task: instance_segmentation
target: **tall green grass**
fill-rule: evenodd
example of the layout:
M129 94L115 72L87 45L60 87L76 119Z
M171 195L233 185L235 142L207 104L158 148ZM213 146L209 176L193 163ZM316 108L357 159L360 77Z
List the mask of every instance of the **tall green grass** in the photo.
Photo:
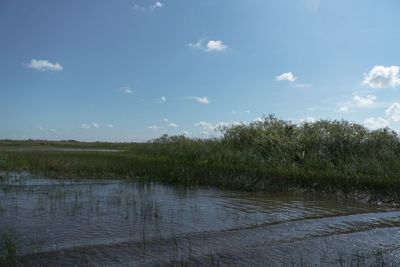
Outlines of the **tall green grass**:
M344 121L331 121L323 120L312 123L297 124L279 119L272 115L268 115L262 121L223 128L221 137L212 139L198 139L165 135L146 143L123 144L125 151L116 153L92 152L51 152L41 151L7 152L7 158L2 168L6 170L24 170L56 176L81 177L117 177L121 178L146 177L174 183L212 185L247 190L287 190L293 188L339 193L344 195L367 194L376 198L396 201L400 200L400 140L398 134L391 129L369 130L361 125Z

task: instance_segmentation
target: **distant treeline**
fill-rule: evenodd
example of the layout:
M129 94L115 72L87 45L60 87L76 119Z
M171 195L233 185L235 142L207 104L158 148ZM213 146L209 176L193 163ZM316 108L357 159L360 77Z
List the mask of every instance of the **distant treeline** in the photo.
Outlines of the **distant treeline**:
M311 123L305 122L300 124L278 119L272 114L256 122L222 128L222 137L210 139L188 138L184 136L162 136L146 143L114 144L124 148L124 152L112 153L88 152L6 152L7 160L3 160L3 168L9 170L23 169L34 172L44 173L55 176L94 177L119 177L128 178L140 176L176 183L210 185L246 190L272 191L294 189L304 189L313 191L337 193L343 196L360 197L390 201L400 201L400 142L399 135L391 129L370 130L361 125L345 121L336 121L322 120ZM111 143L106 147L113 147Z

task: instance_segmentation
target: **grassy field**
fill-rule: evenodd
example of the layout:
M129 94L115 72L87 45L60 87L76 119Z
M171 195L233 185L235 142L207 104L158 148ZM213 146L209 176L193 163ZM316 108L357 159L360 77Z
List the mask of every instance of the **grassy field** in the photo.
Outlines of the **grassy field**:
M360 125L344 121L318 121L314 123L295 124L289 121L280 120L270 114L261 121L221 129L222 137L213 139L194 139L181 136L163 136L146 143L83 143L75 141L0 141L0 169L6 171L18 171L23 170L55 177L94 178L129 178L143 177L166 182L190 185L206 185L252 191L261 191L302 190L333 193L346 197L367 198L372 201L400 202L400 139L396 132L386 129L371 131ZM121 149L121 152L69 151L45 150L49 148L86 148ZM38 148L29 150L18 150L17 148Z

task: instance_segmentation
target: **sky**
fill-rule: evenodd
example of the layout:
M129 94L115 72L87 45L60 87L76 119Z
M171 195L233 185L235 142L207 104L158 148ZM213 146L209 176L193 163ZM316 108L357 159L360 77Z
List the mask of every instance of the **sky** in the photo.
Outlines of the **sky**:
M299 123L306 121L343 119L363 124L372 129L387 127L400 131L400 0L270 0L158 0L84 0L67 1L55 0L0 0L0 139L32 139L133 142L149 140L165 133L170 135L183 134L193 137L217 136L217 126L251 122L272 113L279 118Z

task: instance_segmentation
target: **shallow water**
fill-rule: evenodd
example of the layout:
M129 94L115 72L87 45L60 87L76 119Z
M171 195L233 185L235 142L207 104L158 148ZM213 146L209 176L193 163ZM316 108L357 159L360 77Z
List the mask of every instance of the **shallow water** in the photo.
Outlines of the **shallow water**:
M30 176L26 174L11 174L0 180L0 232L13 232L17 241L21 265L34 266L68 266L72 265L109 266L122 266L189 265L298 266L320 265L329 266L357 266L385 264L395 266L400 265L400 211L361 203L348 203L327 197L293 194L283 194L247 193L204 188L187 189L154 183L144 183L128 181L90 181L56 180Z

